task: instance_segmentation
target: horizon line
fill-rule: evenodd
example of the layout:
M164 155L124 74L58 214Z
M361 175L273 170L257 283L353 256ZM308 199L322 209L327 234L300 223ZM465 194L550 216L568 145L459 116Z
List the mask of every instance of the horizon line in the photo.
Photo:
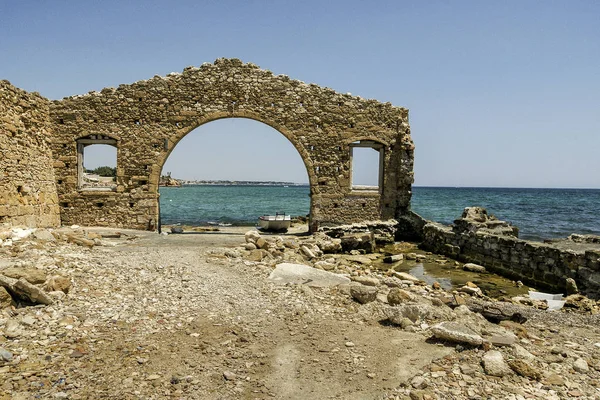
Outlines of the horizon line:
M600 190L600 187L547 187L525 186L466 186L444 185L412 185L413 188L435 188L458 189L542 189L565 190ZM278 181L276 180L253 180L231 179L191 179L173 178L182 181L228 182L246 182L267 183L265 182L274 183L290 183L296 185L303 185L310 186L309 182Z

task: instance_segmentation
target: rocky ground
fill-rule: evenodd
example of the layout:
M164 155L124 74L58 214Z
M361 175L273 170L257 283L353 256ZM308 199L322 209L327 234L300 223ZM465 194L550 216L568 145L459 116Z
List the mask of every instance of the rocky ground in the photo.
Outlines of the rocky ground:
M403 273L372 269L371 263L382 256L368 253L357 236L351 242L292 231L285 235L261 235L234 228L166 236L148 232L75 228L33 232L5 231L0 238L0 399L60 398L79 399L103 398L260 399L527 399L600 398L600 331L597 302L572 295L562 311L547 311L545 302L521 297L498 301L487 297L474 284L449 292ZM415 258L454 262L416 250L411 244L395 244L400 259ZM332 272L342 284L320 284ZM487 321L480 312L498 315L498 324ZM290 277L281 263L292 264L291 271L304 271ZM357 249L342 255L341 250L349 244ZM308 273L293 264L310 266Z

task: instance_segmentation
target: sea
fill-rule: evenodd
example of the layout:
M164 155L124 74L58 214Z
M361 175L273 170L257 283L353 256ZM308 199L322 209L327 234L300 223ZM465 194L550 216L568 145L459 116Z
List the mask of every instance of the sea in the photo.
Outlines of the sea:
M488 213L519 227L519 237L523 239L538 240L566 237L572 233L600 235L600 189L539 189L503 188L413 187L411 209L426 219L447 224L460 217L464 208L470 206L480 206L486 208ZM190 185L179 187L160 187L161 223L201 226L209 224L230 224L240 226L253 226L258 216L280 212L295 216L307 216L310 204L309 185Z

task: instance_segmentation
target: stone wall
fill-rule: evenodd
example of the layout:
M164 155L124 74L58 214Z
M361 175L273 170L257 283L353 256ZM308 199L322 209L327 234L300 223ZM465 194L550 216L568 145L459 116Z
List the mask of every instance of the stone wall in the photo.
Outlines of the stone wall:
M7 81L0 81L0 226L49 227L59 226L60 220L52 157L48 143L49 135L49 101L42 97L16 88Z
M276 129L290 141L299 153L305 165L311 189L310 224L313 231L320 225L350 223L370 219L388 219L400 217L408 212L413 178L413 144L408 123L408 110L346 94L288 78L235 59L219 59L215 63L184 69L183 73L172 73L165 77L156 76L151 79L53 102L50 107L51 120L54 125L53 153L56 159L55 170L63 224L101 225L153 230L158 220L158 182L165 161L178 142L190 132L204 123L223 118L248 118L262 122ZM98 139L112 142L117 148L117 175L115 190L85 190L80 186L81 144ZM356 142L378 145L383 158L380 189L360 190L351 187L351 147Z
M542 243L518 239L514 229L504 222L491 220L475 221L465 213L462 218L456 221L453 227L430 222L424 226L422 247L440 254L444 254L464 262L473 262L484 266L489 270L512 279L521 281L536 288L563 293L566 291L566 278L573 278L581 292L592 298L600 298L600 245L591 243L580 243L576 240L563 240L552 243Z

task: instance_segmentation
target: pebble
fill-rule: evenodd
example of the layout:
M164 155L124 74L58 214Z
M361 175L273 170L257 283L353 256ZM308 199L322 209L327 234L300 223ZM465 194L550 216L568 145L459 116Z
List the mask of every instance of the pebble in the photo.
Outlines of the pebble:
M4 361L8 362L12 361L13 357L13 354L9 351L1 347L0 348L0 361Z
M587 361L582 358L578 358L573 364L573 369L578 372L581 373L587 373L589 370L589 366L587 362Z
M494 350L490 350L483 355L482 361L486 374L493 376L502 377L511 373L511 369L505 361L503 355L498 351Z
M231 381L237 379L237 375L234 373L230 371L224 371L223 374L224 379L228 381Z

